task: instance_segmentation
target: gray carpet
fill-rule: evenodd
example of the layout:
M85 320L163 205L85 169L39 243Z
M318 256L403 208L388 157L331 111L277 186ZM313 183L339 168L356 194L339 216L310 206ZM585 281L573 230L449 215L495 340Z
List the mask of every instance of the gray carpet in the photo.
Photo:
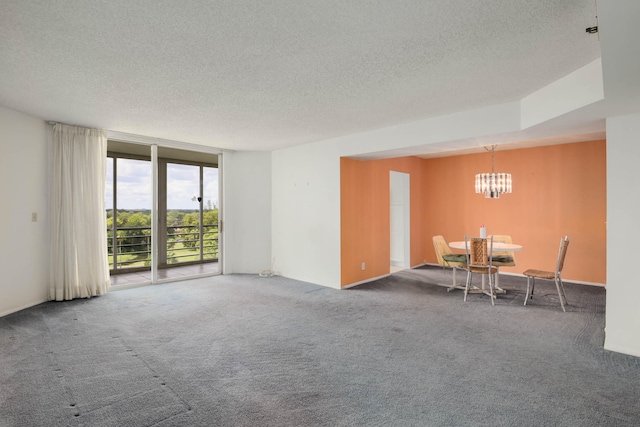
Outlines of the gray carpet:
M114 292L94 299L47 303L0 318L0 425L5 426L479 426L636 426L640 424L640 359L603 350L605 289L567 283L568 313L562 313L552 283L540 282L530 306L523 306L525 280L503 275L501 284L510 291L491 306L488 296L472 295L464 304L461 291L449 292L433 283L450 283L451 271L427 267L397 273L386 279L341 291L277 277L265 278L247 275L219 276Z

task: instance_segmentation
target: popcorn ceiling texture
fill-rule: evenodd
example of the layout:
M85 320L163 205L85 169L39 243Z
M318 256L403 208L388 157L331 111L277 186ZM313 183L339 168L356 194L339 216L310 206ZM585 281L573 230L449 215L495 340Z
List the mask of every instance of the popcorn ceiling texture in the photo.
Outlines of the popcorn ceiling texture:
M45 119L238 150L269 150L379 128L463 110L517 100L600 57L599 36L586 34L585 28L597 24L594 0L508 0L389 1L383 0L321 1L134 1L117 0L86 2L65 0L53 2L7 0L0 3L0 104Z

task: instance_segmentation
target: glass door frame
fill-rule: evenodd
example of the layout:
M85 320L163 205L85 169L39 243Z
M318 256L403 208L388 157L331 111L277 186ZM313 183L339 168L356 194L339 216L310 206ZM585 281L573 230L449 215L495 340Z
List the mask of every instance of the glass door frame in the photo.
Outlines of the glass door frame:
M129 144L149 146L152 171L152 197L151 220L151 284L171 282L176 280L172 278L158 279L159 247L159 224L158 220L159 208L159 164L158 151L159 147L213 155L217 155L218 183L218 272L194 275L189 278L224 274L223 262L224 252L224 241L223 218L224 214L223 203L223 151L216 148L141 136L108 131L108 140ZM200 225L198 229L202 230L203 212L201 199L200 204ZM203 233L200 232L200 252L202 253L203 247L202 243ZM201 166L212 167L210 163L202 162ZM200 183L200 194L203 193L201 178ZM202 167L200 169L202 175Z
M217 256L214 260L218 262L220 268L221 247L220 240L220 216L221 212L220 205L220 169L219 164L204 162L181 160L163 157L158 159L159 194L158 207L158 213L159 217L158 222L159 226L169 228L167 221L168 212L170 211L167 201L167 197L169 185L169 165L180 165L198 167L198 183L197 188L198 196L198 260L182 262L176 264L186 265L201 264L207 262L215 262L205 258L205 241L206 227L212 225L217 227ZM217 224L204 224L205 210L205 195L204 193L206 168L217 170L218 182L218 199L216 202L216 208L218 211L218 220ZM168 233L159 233L158 238L158 265L164 268L170 264L168 260Z
M118 165L120 160L130 160L147 162L151 162L150 156L138 154L115 152L107 151L107 157L113 159L112 168L112 180L111 184L112 190L112 212L112 236L107 240L111 240L113 267L110 272L114 271L124 272L118 266L118 237L117 232L118 208L118 196L119 190L118 179L121 175L118 175ZM143 267L135 267L129 268L128 272L135 272L143 270L147 270ZM152 241L149 250L151 257L152 253ZM153 200L150 211L152 216ZM151 170L151 174L153 177L153 170ZM137 238L142 236L133 236ZM153 191L153 187L151 187L151 191Z

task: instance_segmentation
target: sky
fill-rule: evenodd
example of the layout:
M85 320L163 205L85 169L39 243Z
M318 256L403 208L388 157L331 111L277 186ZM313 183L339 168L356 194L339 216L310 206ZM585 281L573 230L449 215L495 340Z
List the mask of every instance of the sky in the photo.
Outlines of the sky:
M152 188L151 161L125 159L119 158L117 162L117 173L118 177L117 186L117 209L151 209L152 203ZM199 196L199 166L168 164L167 169L167 210L196 209L200 206L193 198ZM212 205L218 206L218 168L205 167L203 182L203 200L206 208L207 203L210 199ZM113 158L108 157L107 162L106 193L106 209L113 209Z

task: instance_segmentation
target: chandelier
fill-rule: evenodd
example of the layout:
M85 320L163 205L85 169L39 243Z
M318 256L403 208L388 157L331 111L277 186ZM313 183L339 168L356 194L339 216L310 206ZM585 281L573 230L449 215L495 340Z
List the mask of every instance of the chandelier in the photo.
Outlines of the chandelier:
M498 173L494 172L494 154L496 145L492 145L490 150L486 146L485 150L491 151L492 166L491 173L484 173L476 174L475 181L475 192L479 194L484 194L486 198L499 198L501 193L512 193L512 183L511 174L507 173Z

